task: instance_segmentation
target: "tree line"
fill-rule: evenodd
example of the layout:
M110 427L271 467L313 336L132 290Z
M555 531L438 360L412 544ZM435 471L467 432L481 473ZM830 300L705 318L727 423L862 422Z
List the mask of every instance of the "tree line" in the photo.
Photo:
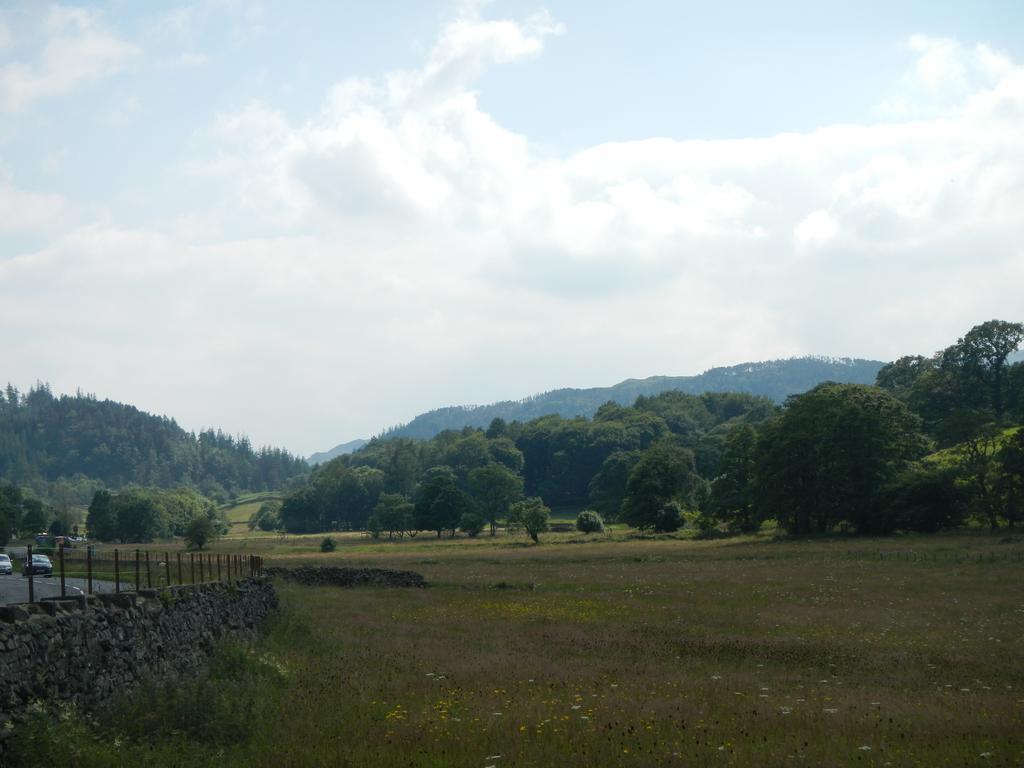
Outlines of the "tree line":
M631 407L608 402L591 418L550 415L524 423L494 419L487 429L447 430L426 441L400 437L375 439L359 451L317 467L300 487L286 497L274 519L264 515L258 524L264 529L275 525L290 532L367 529L392 536L423 531L452 535L459 529L473 535L513 520L529 530L536 527L539 507L589 507L614 520L627 497L626 481L640 464L639 479L657 456L684 457L683 466L714 473L730 430L739 424L757 424L772 416L776 407L769 399L748 394L718 393L691 395L671 391L650 397L640 396ZM650 491L636 480L634 497Z
M114 494L102 488L94 492L84 524L91 539L110 542L146 542L174 536L184 536L190 540L203 539L200 543L227 532L229 525L227 519L212 500L189 488L165 489L127 486ZM14 484L4 482L0 487L0 546L6 545L12 538L30 538L42 532L54 536L67 536L85 532L77 515L57 509Z
M246 437L234 437L211 429L195 434L184 430L172 419L151 415L130 406L84 394L54 396L47 384L39 384L23 394L9 384L0 396L0 478L32 491L34 495L48 499L57 506L88 504L99 488L117 489L130 485L172 488L185 485L221 502L242 491L278 490L309 469L303 460L279 448L254 448Z
M766 398L736 393L685 394L677 391L638 397L631 407L607 402L591 418L550 415L523 422L494 419L486 429L445 430L429 440L379 437L360 450L320 466L259 523L297 533L366 528L376 535L480 533L522 515L520 504L587 509L610 521L620 521L644 530L672 531L689 522L709 533L722 530L753 531L770 519L794 535L845 530L866 535L899 530L933 531L974 522L990 526L1013 525L1021 520L1024 492L1024 390L1024 364L1009 361L1024 339L1023 324L994 320L973 328L953 345L931 356L907 356L881 368L874 385L825 382L778 405Z

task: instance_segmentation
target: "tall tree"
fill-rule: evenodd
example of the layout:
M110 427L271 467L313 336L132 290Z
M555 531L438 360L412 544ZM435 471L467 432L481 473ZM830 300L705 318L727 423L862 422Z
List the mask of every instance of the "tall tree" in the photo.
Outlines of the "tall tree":
M618 520L626 493L626 488L629 476L641 456L641 451L625 451L617 450L610 454L601 465L599 470L589 482L589 504L608 521Z
M991 320L974 327L943 354L943 364L957 367L968 376L972 376L989 389L989 406L997 424L1003 424L1007 391L1007 361L1010 355L1019 348L1024 338L1024 324L997 320Z
M439 539L444 531L449 531L453 536L463 515L473 511L473 500L458 487L454 480L442 473L421 486L414 508L415 527L419 530L431 530L436 532Z
M843 521L862 533L881 532L892 526L881 505L881 489L927 449L927 441L919 430L921 421L900 400L882 389L861 385L825 383L804 394L789 398L782 416L762 428L758 449L755 497L761 516L777 519L791 533L827 532Z
M1024 521L1024 428L1018 428L1016 432L1004 442L997 455L997 459L1001 471L999 486L1003 500L1003 514L1009 526L1014 527L1016 523Z
M671 501L690 501L689 497L696 486L697 476L694 470L694 456L692 451L667 441L662 441L645 450L628 478L622 509L622 520L632 526L642 529L653 528L657 524L660 512Z
M713 516L728 523L731 528L745 532L757 531L763 520L755 514L754 491L756 456L756 432L749 424L742 424L732 429L726 439L726 443L719 467L719 474L712 482L708 508Z
M523 495L523 482L521 478L502 465L495 462L491 462L484 466L473 470L469 473L469 484L471 492L489 521L491 536L495 535L497 520L507 516L509 506Z

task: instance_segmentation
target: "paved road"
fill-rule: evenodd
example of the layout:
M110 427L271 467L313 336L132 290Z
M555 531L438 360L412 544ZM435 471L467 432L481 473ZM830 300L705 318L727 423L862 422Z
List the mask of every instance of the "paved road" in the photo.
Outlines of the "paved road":
M28 602L28 579L20 575L0 575L0 604ZM34 576L34 591L36 600L46 597L55 597L60 595L60 581L59 576ZM88 583L86 579L76 578L66 578L66 595L71 596L77 596L86 592ZM93 591L97 593L102 592L115 592L115 586L113 582L93 580Z

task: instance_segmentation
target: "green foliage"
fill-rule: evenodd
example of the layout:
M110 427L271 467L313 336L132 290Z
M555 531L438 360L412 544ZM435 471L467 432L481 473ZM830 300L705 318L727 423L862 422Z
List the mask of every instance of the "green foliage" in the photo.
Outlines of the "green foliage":
M475 510L472 499L460 489L449 474L438 474L420 488L414 508L415 527L419 530L434 530L439 538L447 530L453 537L463 516Z
M1020 428L1003 444L996 456L1001 472L1001 476L998 482L998 490L1003 500L1003 516L1010 527L1024 521L1024 428Z
M790 399L782 416L762 428L757 461L756 494L760 518L776 518L784 529L799 534L830 531L841 522L862 533L879 533L893 529L895 522L881 504L881 490L926 451L927 441L919 431L920 421L899 399L884 390L861 385L823 384L807 393Z
M30 537L47 530L51 519L51 513L38 498L25 497L22 503L22 514L19 528L23 537Z
M15 485L3 482L0 486L0 546L6 545L12 536L21 529L26 530L26 535L31 536L39 531L38 525L39 519L30 519L34 516L41 517L43 513L41 501L28 495ZM24 522L26 517L29 517L28 523Z
M641 529L655 528L663 517L663 511L670 502L679 500L688 501L697 483L697 477L694 471L694 452L670 442L664 441L653 446L643 453L629 477L622 509L622 521Z
M470 511L462 514L459 523L459 529L469 536L473 538L477 537L483 530L488 522L486 518L474 511Z
M971 438L987 423L1003 424L1008 414L1024 420L1019 408L1024 402L1024 374L1021 363L1009 364L1010 355L1024 343L1024 324L993 320L975 326L954 344L928 358L917 356L904 357L882 368L878 375L877 383L903 400L924 419L925 428L943 445L952 445Z
M966 490L958 480L957 471L922 462L905 470L893 478L882 491L883 505L892 520L891 528L931 533L961 525L967 517L969 497Z
M282 525L289 533L310 533L331 530L351 530L364 528L386 485L387 475L383 470L364 465L353 467L348 464L349 457L344 456L317 467L307 483L285 498L279 513Z
M658 376L640 380L630 379L611 387L583 389L561 389L516 401L506 401L478 407L447 407L421 414L408 424L388 431L387 436L428 440L445 431L459 432L465 427L491 430L489 426L497 422L493 436L514 431L515 422L522 424L555 414L558 419L571 421L579 417L593 417L607 402L627 406L634 403L639 397L654 398L665 392L679 392L691 396L707 397L709 393L725 393L735 397L747 397L781 403L790 395L803 392L823 381L832 381L869 384L873 382L880 366L876 361L806 357L793 359L745 363L738 365L711 369L697 376L672 377ZM534 493L535 489L527 478L527 493Z
M676 501L669 501L658 510L653 519L650 527L657 533L668 533L675 532L684 526L685 522L684 512L682 506Z
M381 495L367 524L368 530L377 532L378 537L382 532L387 531L390 539L397 534L400 538L412 529L414 521L414 505L407 500L405 495L386 493Z
M279 530L281 527L280 511L282 504L280 500L270 500L262 503L255 513L254 512L247 523L249 530L259 530L267 532Z
M96 492L89 507L86 523L90 538L102 541L143 542L179 535L185 536L190 526L201 526L208 533L206 542L228 531L228 521L212 501L187 488L169 490L130 486L115 494L102 490ZM206 521L199 524L196 520Z
M333 537L325 537L320 544L320 551L323 553L327 553L334 552L337 546L336 541Z
M200 515L192 519L186 527L184 534L184 538L187 544L190 549L203 549L205 545L215 539L218 534L210 518L204 515Z
M283 450L265 447L256 450L245 437L236 438L210 429L197 435L187 432L171 419L150 415L135 408L110 401L100 401L89 395L55 397L45 383L23 395L8 384L6 396L0 396L0 476L17 483L46 489L56 502L58 497L86 504L101 484L114 490L132 484L169 488L185 484L211 496L232 494L245 490L277 489L308 470L303 460Z
M604 522L600 515L596 512L591 510L583 510L577 517L575 526L577 530L586 534L604 532Z
M755 472L757 433L749 424L742 424L735 427L728 435L719 467L719 475L712 481L709 498L705 507L711 516L726 523L733 530L746 533L758 530L763 522L755 503Z
M549 530L550 510L539 497L531 497L515 503L510 507L509 516L509 524L522 527L535 543L539 543L539 534Z
M519 476L505 466L492 461L485 465L471 471L468 478L471 492L477 503L489 521L493 536L497 520L506 516L510 505L522 496L523 482Z
M588 486L589 504L606 519L614 521L618 518L625 495L627 482L630 474L641 456L640 451L629 451L615 450L603 461L598 472L591 480Z

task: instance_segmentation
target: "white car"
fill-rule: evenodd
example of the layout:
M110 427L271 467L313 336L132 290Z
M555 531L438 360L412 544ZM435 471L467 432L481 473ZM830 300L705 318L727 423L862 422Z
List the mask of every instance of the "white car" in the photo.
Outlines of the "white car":
M0 553L0 574L9 575L13 574L13 565L9 555Z

